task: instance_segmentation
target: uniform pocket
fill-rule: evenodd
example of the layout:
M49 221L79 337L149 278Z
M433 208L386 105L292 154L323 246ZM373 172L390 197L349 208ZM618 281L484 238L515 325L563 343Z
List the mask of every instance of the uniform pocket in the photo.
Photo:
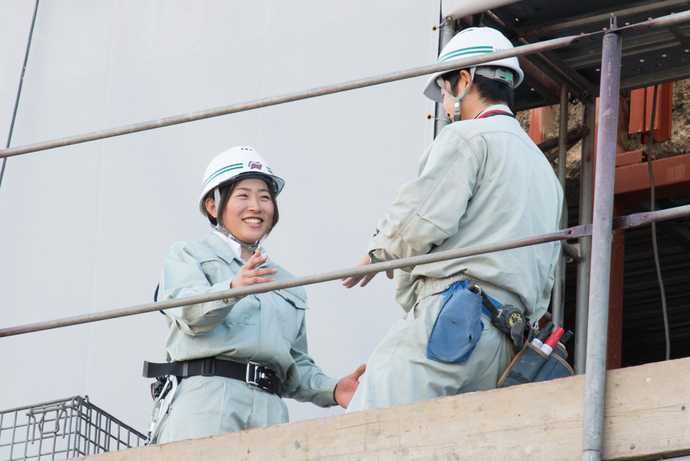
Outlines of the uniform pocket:
M474 293L459 285L454 285L454 287L446 292L446 297L432 329L427 346L427 357L438 362L454 364L463 364L467 362L481 337L483 329L483 325L481 321L481 296Z
M275 293L286 301L294 307L298 309L307 309L306 297L306 293L303 287L296 287L289 289L283 289L275 290Z
M284 339L290 343L290 348L297 336L304 317L304 312L307 308L306 297L306 293L303 287L296 287L291 289L286 289L276 290L274 299L281 300L274 306L278 322L277 327L281 332Z

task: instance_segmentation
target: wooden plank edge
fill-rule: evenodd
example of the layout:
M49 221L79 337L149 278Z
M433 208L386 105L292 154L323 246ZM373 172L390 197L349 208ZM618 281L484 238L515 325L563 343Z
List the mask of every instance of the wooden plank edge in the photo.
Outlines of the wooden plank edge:
M222 460L353 460L426 459L471 460L581 459L584 380L583 375L552 381L460 395L411 404L328 417L148 447L143 447L89 456L91 461L172 461L185 459ZM607 382L603 460L642 460L690 454L690 391L685 390L690 374L690 358L607 371Z

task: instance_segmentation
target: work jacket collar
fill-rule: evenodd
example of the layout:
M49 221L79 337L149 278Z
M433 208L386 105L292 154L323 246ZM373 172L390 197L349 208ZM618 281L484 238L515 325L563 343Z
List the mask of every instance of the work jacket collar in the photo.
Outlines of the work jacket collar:
M231 265L234 259L240 267L245 263L238 254L227 244L223 238L215 232L208 232L201 240L208 245L219 258Z
M486 108L478 114L475 118L482 118L482 115L486 114L486 113L495 111L502 112L506 112L510 114L510 115L514 115L513 113L508 106L501 104L495 104L497 105L492 105Z
M212 232L220 237L232 250L237 258L243 263L247 262L242 259L241 252L241 248L240 244L222 233L217 231ZM262 245L257 248L261 253L262 255L266 254L266 250Z

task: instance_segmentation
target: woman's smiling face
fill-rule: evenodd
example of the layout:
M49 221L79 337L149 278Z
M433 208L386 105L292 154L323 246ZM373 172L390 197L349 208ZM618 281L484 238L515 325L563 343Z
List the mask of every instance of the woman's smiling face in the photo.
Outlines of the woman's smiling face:
M260 179L253 178L239 181L232 192L223 214L223 225L234 237L243 242L253 244L267 234L273 222L274 206L267 183Z

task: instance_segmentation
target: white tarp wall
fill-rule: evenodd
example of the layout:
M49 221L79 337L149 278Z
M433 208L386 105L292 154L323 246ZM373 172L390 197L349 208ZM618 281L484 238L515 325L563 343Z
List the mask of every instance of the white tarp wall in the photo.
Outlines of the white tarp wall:
M177 240L200 237L210 228L195 208L203 170L212 156L234 145L253 145L288 183L279 201L282 219L266 243L271 258L298 277L353 266L361 259L376 225L401 184L415 177L419 157L433 137L432 104L421 95L425 77L95 142L9 158L0 193L0 327L6 327L151 302L166 250ZM397 0L126 1L44 0L40 4L12 143L12 147L261 98L434 63L437 54L439 1ZM142 360L164 361L165 322L160 312L145 315L0 339L0 410L78 395L89 395L92 402L143 432L147 427L151 404L149 381L141 377ZM317 362L329 375L340 378L364 362L392 323L404 313L393 300L394 283L380 275L368 288L347 290L335 282L307 287L310 309L307 315L310 351ZM0 138L5 146L35 1L1 0L0 5ZM289 401L292 421L342 412Z

